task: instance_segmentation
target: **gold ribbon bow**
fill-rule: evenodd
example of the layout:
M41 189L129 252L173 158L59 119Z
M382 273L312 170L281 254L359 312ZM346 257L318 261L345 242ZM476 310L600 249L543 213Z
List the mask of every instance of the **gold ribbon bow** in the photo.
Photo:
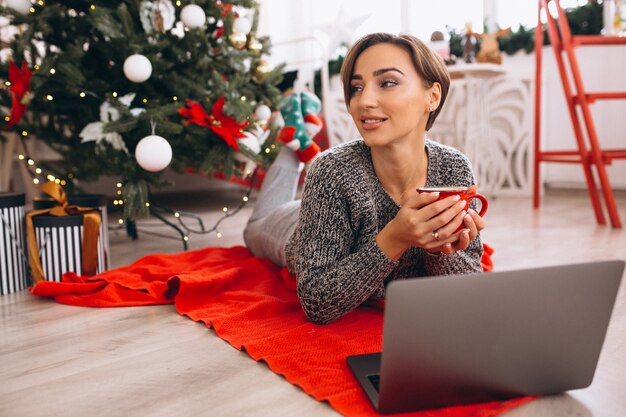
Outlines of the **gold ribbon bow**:
M82 265L81 274L87 276L95 275L97 266L97 250L98 238L101 221L101 216L99 210L95 208L83 207L68 204L66 193L60 185L51 181L40 186L40 190L52 197L55 201L55 207L47 209L38 210L30 212L26 215L26 220L28 244L29 260L32 276L35 283L45 280L45 278L39 255L33 222L33 217L42 214L47 214L60 217L65 216L82 214L83 218Z

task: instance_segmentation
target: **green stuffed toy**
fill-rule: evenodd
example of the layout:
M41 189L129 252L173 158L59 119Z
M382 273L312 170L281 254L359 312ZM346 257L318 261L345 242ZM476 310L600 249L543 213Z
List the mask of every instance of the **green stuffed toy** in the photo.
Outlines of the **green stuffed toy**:
M321 120L318 116L321 110L321 103L318 97L311 93L307 92L292 92L284 97L279 106L280 111L285 124L279 133L277 140L286 144L287 146L296 151L298 158L305 163L310 162L319 153L320 149L318 145L313 141L313 137L322 129L323 124Z

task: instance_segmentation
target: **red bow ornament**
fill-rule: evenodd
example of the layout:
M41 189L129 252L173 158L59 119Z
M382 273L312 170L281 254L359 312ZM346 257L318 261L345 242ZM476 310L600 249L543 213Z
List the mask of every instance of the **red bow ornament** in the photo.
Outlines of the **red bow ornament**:
M233 118L223 114L223 109L225 101L223 96L217 100L212 109L212 114L210 115L206 112L200 103L191 100L187 100L187 107L179 108L179 114L189 120L182 123L187 124L191 123L210 128L210 129L224 139L227 144L235 150L239 151L239 145L236 139L246 137L243 131L244 128L248 126L247 120L240 124Z
M12 108L9 122L2 128L5 130L18 123L23 116L29 103L31 90L30 85L30 79L32 75L25 62L22 62L22 69L21 71L12 60L9 65L9 79L11 86L9 90L12 95Z

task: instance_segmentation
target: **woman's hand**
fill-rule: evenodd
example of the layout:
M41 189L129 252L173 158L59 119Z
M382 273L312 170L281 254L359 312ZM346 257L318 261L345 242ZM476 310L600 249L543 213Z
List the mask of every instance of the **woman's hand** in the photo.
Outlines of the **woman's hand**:
M455 231L462 225L467 214L464 209L465 203L457 196L452 196L438 201L439 193L416 193L404 203L394 219L387 224L377 235L376 241L381 250L391 259L398 259L411 246L417 246L431 252L442 252L445 245L450 244L450 250L460 244L462 231Z
M475 239L479 232L483 230L486 226L486 222L477 212L470 208L463 219L463 222L465 229L461 231L457 242L443 244L440 250L443 254L450 255L457 251L464 250L470 245L471 241ZM475 193L478 188L474 185L468 189L468 193Z

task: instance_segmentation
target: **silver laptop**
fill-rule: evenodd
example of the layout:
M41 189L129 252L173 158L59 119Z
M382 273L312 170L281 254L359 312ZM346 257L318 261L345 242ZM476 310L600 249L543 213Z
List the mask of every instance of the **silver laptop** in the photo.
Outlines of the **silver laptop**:
M624 269L625 261L618 260L511 271L394 281L389 284L386 294L382 353L348 356L347 362L379 413L395 413L506 399L518 396L551 394L586 387L591 384Z

